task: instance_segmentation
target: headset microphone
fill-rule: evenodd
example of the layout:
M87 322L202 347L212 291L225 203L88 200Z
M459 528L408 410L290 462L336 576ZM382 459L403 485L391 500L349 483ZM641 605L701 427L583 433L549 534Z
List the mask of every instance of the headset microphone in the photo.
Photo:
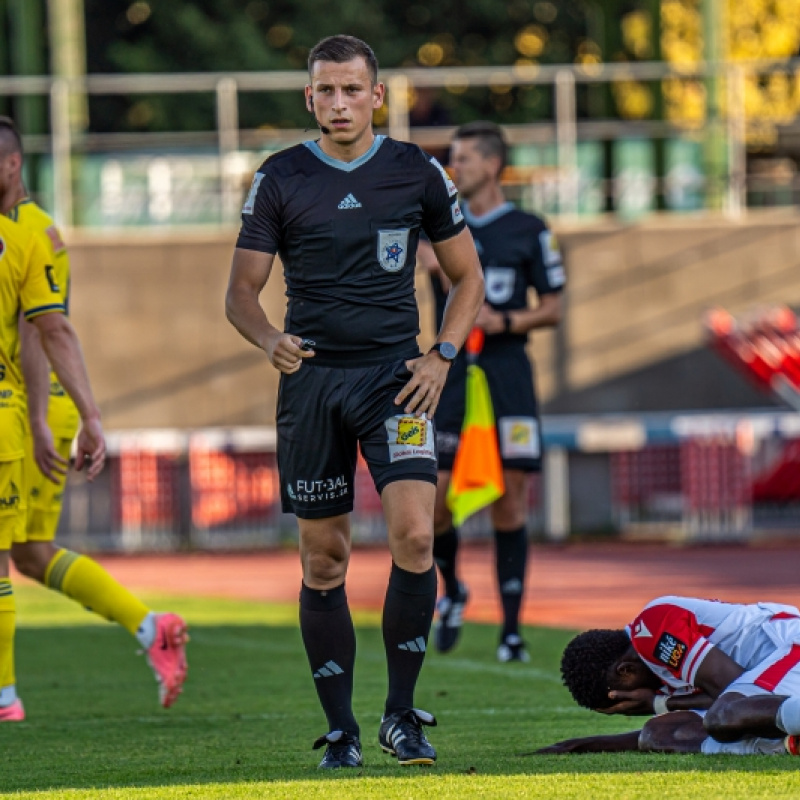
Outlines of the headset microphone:
M315 123L323 134L328 135L331 133L330 129L320 123L318 119L314 110L314 105L313 96L309 96L309 104L311 109L311 113L314 118Z

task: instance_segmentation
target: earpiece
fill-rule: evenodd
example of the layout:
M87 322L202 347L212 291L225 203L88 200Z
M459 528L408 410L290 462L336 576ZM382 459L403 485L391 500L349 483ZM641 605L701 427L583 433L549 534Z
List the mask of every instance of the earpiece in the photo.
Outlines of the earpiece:
M322 125L316 117L314 109L314 102L313 95L308 96L309 103L309 107L317 125L323 134L330 134L330 129Z

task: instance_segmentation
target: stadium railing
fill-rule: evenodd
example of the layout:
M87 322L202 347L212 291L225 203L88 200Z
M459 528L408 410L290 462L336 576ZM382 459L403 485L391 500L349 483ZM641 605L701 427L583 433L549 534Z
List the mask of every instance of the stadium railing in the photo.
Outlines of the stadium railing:
M800 527L800 414L765 412L747 413L650 414L645 416L547 417L544 422L545 466L542 478L531 481L528 527L534 537L559 542L572 535L670 539L685 542L744 541L768 535L799 536ZM66 545L88 551L212 550L275 547L296 542L295 518L281 512L274 430L267 428L234 428L191 431L161 430L120 432L109 434L109 463L103 474L91 485L78 473L71 473L58 537ZM352 517L354 542L382 542L385 532L379 501L364 463L359 461L355 483L356 504ZM472 539L490 536L491 528L486 512L469 519L463 534Z
M712 193L720 202L714 207L736 217L750 202L769 205L792 203L800 187L797 175L768 170L747 175L746 142L761 131L791 130L798 116L780 106L770 118L765 104L758 119L748 118L746 85L778 74L791 83L798 71L800 59L683 64L680 70L663 62L562 64L552 65L529 64L501 67L448 67L383 71L390 99L385 129L392 137L417 141L424 146L447 146L452 128L411 128L408 103L414 87L431 87L458 94L478 86L500 95L516 87L540 87L551 93L552 119L507 128L512 145L524 149L516 165L527 169L524 179L535 186L535 202L549 214L566 217L606 211L608 199L616 212L631 216L652 210L656 191L663 199L664 207L679 210L701 210ZM300 129L241 130L239 108L242 96L249 93L300 91L308 78L303 71L92 75L73 79L38 76L0 76L0 92L5 96L47 96L50 106L51 134L25 137L28 150L51 157L52 202L47 204L63 226L96 224L83 208L88 200L79 196L76 156L150 155L146 169L150 193L163 191L169 158L156 156L180 148L205 152L214 169L207 179L214 185L213 222L228 225L238 217L244 178L253 172L260 155L307 137ZM214 98L215 118L204 131L151 133L99 133L75 128L70 109L74 95L179 95L189 93L211 94ZM578 116L578 93L608 86L623 94L634 85L656 85L664 81L701 83L712 80L727 92L715 119L682 117L679 103L673 118L601 119ZM583 147L605 140L621 143L612 181L605 181L604 170L596 171L603 154ZM721 170L704 175L702 151L711 140L722 142ZM663 158L672 165L662 177L655 174L656 153L647 148L653 139L671 140L675 145ZM163 223L170 220L157 216L167 207L154 201L152 207L161 209L150 222ZM105 176L112 189L119 174ZM190 159L177 172L192 170ZM189 222L209 224L204 217Z

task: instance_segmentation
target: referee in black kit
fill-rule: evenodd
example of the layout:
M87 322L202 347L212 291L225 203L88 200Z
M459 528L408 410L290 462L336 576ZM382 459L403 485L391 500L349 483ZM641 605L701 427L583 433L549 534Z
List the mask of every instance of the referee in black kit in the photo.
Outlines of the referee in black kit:
M403 764L433 764L437 756L421 727L436 724L432 715L414 708L414 692L425 654L436 599L437 581L432 552L437 470L433 416L451 364L473 324L484 298L482 273L471 235L464 224L455 187L439 164L416 146L373 134L372 115L384 102L385 86L377 81L377 59L369 46L355 37L339 35L322 40L310 51L306 104L320 128L321 137L272 155L258 170L242 212L242 226L233 260L226 300L227 317L246 339L262 349L281 375L277 412L278 453L283 509L298 516L303 580L300 596L300 627L315 684L330 729L313 746L327 746L321 768L361 767L360 731L351 709L356 640L345 591L357 446L361 448L382 501L393 563L384 605L382 628L388 669L388 693L378 735L380 746ZM419 319L414 289L415 250L423 230L453 288L435 346L422 356L418 348ZM289 302L283 331L270 323L257 301L278 253L283 263Z

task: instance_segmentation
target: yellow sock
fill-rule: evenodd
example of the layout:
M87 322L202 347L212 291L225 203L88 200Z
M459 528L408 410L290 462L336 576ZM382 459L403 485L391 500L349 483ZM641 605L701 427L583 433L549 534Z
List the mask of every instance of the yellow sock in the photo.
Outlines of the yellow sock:
M44 582L49 588L59 591L80 603L89 610L111 621L119 623L133 635L149 611L148 607L118 582L100 565L90 558L65 549L59 549L46 569Z
M0 578L0 689L15 685L14 646L15 624L15 600L10 579L6 578Z

